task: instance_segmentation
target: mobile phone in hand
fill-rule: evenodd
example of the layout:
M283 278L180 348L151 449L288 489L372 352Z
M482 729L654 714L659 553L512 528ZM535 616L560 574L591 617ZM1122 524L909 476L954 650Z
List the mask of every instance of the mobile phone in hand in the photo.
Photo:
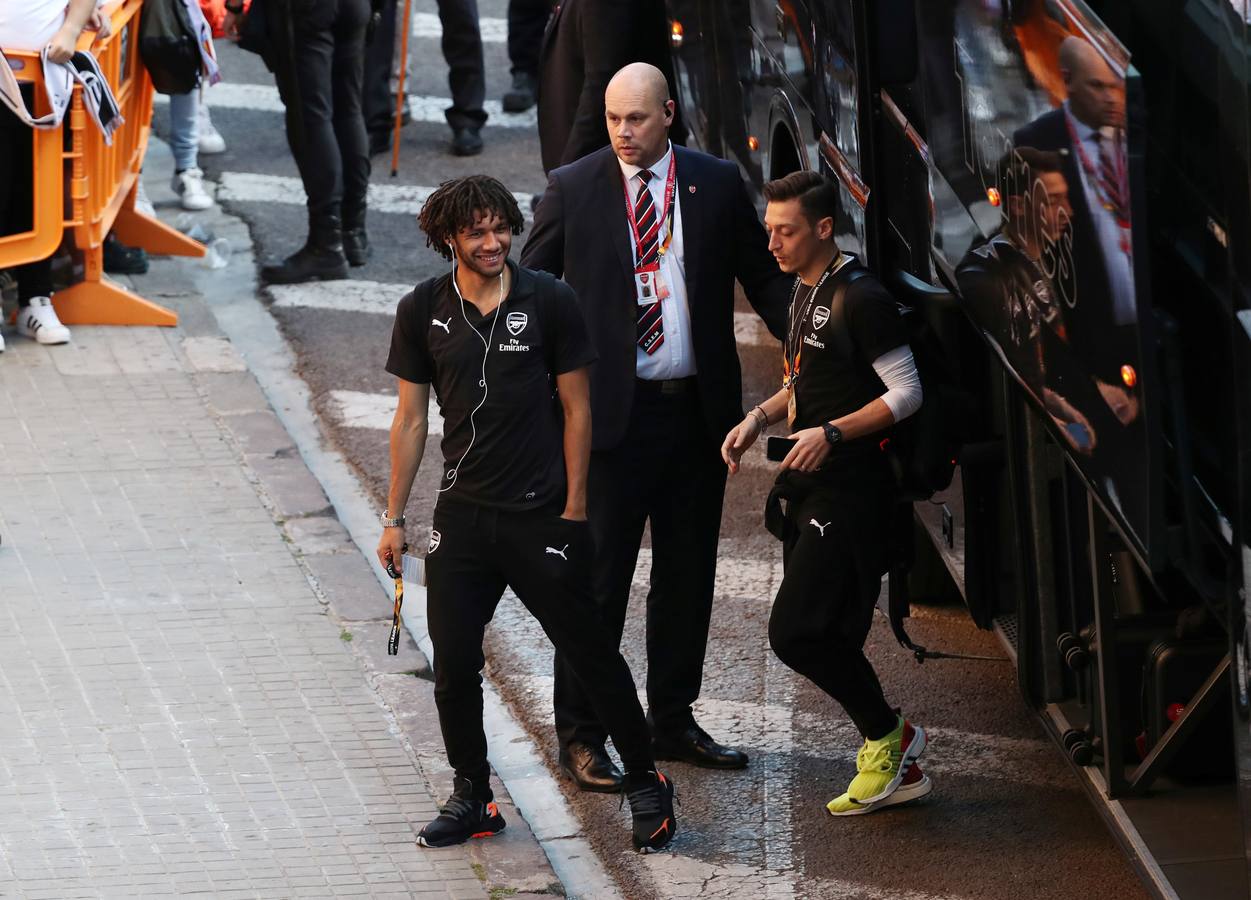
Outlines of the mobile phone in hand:
M784 460L796 443L796 439L775 435L771 435L767 437L766 452L766 459L773 462L780 462Z

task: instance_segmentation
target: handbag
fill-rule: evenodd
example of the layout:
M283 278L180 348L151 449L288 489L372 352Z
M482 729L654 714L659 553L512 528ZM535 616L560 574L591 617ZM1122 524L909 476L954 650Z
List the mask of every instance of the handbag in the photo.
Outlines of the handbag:
M169 95L187 93L196 88L199 82L202 63L201 53L197 43L196 33L182 0L145 0L142 9L139 31L139 53L152 81L156 92Z

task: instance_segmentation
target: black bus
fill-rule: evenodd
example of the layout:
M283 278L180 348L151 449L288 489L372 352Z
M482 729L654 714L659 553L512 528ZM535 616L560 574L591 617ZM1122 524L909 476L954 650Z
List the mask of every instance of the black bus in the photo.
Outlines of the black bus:
M975 407L951 488L915 508L917 553L910 590L958 588L976 625L997 631L1016 662L1021 691L1073 766L1150 889L1159 896L1248 897L1251 850L1251 642L1247 633L1251 543L1251 0L667 0L680 105L695 145L737 162L752 185L804 168L837 175L843 200L836 235L928 320Z

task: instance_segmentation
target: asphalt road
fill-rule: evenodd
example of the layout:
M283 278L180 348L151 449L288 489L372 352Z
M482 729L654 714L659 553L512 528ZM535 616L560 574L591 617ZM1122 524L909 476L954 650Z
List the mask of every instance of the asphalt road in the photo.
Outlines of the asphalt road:
M1006 662L933 662L919 668L893 641L883 620L875 625L869 648L891 700L931 731L932 743L922 763L935 784L932 795L917 805L846 820L830 819L823 806L854 775L855 734L839 707L773 659L765 638L769 606L780 575L780 547L761 528L761 506L772 475L759 458L729 484L723 522L721 567L699 719L715 737L747 749L753 763L742 773L705 772L677 763L668 768L680 791L680 833L670 853L641 857L627 851L626 815L614 799L566 792L597 850L629 898L673 897L1068 898L1145 896L1061 757L1020 701L1012 667ZM400 175L388 176L389 158L375 158L376 199L368 224L376 255L368 266L352 271L353 284L267 293L331 436L356 467L382 507L385 493L388 413L396 388L383 369L395 300L410 285L443 270L444 262L426 247L413 219L425 187L471 172L488 172L527 197L544 187L532 117L494 118L485 128L486 153L460 160L445 152L451 132L436 119L440 102L429 101L436 122L417 117L404 131ZM257 59L230 46L218 47L227 83L211 91L214 120L229 144L226 154L200 159L227 209L248 221L260 256L282 256L298 248L305 235L305 214L269 74ZM489 672L554 766L556 747L550 723L550 651L535 624L507 597L489 634ZM920 607L912 631L921 644L1001 656L995 637L975 630L959 607ZM411 42L410 92L421 97L444 98L448 92L438 41L424 25ZM777 350L744 320L742 352L747 403L764 397L776 381ZM510 78L500 28L505 0L483 0L489 97L498 101ZM424 546L438 468L427 464L419 475L410 506L410 544ZM643 671L641 606L648 576L646 554L638 573L624 650L641 684ZM413 6L424 24L435 11L433 0L419 0Z

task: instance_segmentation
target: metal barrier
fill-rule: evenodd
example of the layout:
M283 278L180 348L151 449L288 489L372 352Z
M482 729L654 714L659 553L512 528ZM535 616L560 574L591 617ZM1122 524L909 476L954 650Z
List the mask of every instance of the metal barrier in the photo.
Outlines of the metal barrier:
M153 96L152 84L138 53L139 25L143 0L117 0L107 5L113 33L92 50L113 91L125 121L108 146L84 107L80 86L75 86L73 99L61 131L36 131L34 172L35 194L34 227L30 233L0 239L0 268L44 258L55 252L65 230L70 230L84 259L84 280L55 294L52 299L59 318L66 324L177 325L177 315L103 278L103 243L110 231L123 242L155 254L204 257L205 247L162 222L134 210L135 195L149 138ZM37 103L46 103L41 84L43 75L38 53L6 53L19 80L36 82ZM67 210L62 186L68 174L69 201ZM78 49L86 49L93 36L85 35ZM67 124L69 138L62 137Z

